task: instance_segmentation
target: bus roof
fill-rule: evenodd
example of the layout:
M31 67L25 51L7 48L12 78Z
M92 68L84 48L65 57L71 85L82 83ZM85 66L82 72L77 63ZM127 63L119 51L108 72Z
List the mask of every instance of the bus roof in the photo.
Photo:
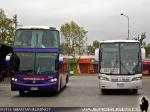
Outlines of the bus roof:
M104 41L100 41L100 43L116 43L120 42L131 43L129 42L133 43L131 42L135 43L139 43L139 41L137 40L106 40Z
M16 29L44 29L57 30L55 27L45 26L22 26Z

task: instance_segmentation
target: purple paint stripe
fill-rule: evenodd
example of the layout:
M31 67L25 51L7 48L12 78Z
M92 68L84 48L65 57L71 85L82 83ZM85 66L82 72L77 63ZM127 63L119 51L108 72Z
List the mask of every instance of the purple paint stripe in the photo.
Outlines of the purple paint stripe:
M57 48L13 48L13 51L16 52L58 52L61 51Z

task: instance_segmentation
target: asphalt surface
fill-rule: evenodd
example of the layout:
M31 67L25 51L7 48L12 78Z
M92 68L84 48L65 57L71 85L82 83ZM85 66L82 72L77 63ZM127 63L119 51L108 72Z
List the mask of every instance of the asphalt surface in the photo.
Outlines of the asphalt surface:
M0 84L0 107L99 107L103 108L107 107L112 108L118 108L116 107L123 108L139 108L140 102L141 97L145 96L149 101L150 103L150 78L144 78L143 81L143 89L138 92L140 93L136 94L133 94L129 91L112 91L105 95L101 94L99 88L97 75L94 76L71 76L68 84L66 88L65 88L58 94L57 95L49 93L38 93L36 92L28 93L23 97L19 96L18 92L11 91L10 88L10 84L9 79L6 80ZM72 109L74 108L69 108Z

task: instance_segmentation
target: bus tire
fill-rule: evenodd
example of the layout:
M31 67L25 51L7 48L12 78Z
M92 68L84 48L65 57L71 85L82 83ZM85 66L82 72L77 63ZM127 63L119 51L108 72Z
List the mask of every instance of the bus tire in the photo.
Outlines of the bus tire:
M66 78L66 82L64 88L66 88L67 84L69 80L69 79L68 75Z
M53 92L56 94L58 94L61 90L61 81L60 79L60 84L58 84L58 88Z
M101 93L104 94L106 94L106 90L105 89L101 89Z
M138 89L133 89L132 92L133 94L137 94L138 93Z
M19 95L21 96L25 96L25 91L19 91Z
M66 81L66 85L69 81L69 78L67 74Z

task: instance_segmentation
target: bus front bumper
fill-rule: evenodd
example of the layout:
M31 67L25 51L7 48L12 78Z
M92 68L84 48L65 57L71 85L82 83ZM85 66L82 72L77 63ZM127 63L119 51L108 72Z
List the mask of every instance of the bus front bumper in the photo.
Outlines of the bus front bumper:
M100 88L103 89L141 89L142 87L142 80L133 81L127 82L114 82L102 80L100 80Z
M57 90L58 86L58 82L49 83L45 84L26 84L15 82L11 82L11 90L14 91L51 91L55 90L53 91Z

